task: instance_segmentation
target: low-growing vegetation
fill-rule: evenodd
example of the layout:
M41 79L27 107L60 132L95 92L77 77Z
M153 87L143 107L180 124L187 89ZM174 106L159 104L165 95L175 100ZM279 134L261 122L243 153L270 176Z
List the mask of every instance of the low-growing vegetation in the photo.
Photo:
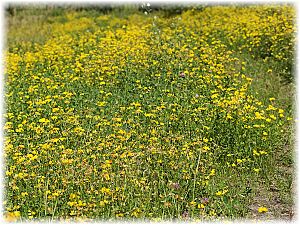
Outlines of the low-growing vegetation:
M116 220L132 219L160 221L177 219L182 220L291 219L293 215L293 117L295 22L295 8L290 5L243 5L192 7L173 13L172 9L151 11L150 5L141 8L125 6L117 9L95 10L91 7L81 9L52 7L42 8L29 6L10 9L11 15L7 15L7 39L5 81L5 124L4 129L5 187L4 212L6 219L11 221L44 220Z

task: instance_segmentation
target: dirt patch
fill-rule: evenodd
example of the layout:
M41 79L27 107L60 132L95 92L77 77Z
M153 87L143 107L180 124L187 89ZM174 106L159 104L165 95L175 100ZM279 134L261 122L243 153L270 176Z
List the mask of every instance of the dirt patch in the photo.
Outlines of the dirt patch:
M255 189L253 194L254 196L251 203L249 207L250 211L249 214L249 219L254 220L265 221L269 221L280 220L285 222L289 222L293 221L295 213L295 206L294 204L296 195L296 191L295 178L293 175L293 169L290 167L278 167L278 170L272 180L270 185L258 185ZM262 213L258 212L259 207L266 207L269 211ZM291 185L288 184L289 180L281 180L288 176L292 179ZM267 189L266 186L270 186Z

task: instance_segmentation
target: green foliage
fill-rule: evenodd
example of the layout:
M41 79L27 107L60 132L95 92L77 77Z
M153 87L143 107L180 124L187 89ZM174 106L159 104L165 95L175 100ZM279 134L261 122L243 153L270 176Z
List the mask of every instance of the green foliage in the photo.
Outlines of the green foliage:
M74 220L112 219L171 220L212 220L249 218L255 209L256 216L269 215L267 211L274 213L275 207L263 201L256 203L260 190L268 191L273 183L281 187L282 204L291 207L291 177L289 173L282 173L277 167L278 161L282 167L291 167L291 146L286 146L292 135L293 108L291 100L283 99L281 94L291 92L290 88L282 90L276 79L284 68L278 63L279 57L288 58L294 43L293 10L291 6L254 6L250 7L212 6L187 9L180 6L161 6L159 11L146 14L138 12L137 6L118 6L111 10L91 7L41 9L30 15L34 8L23 9L9 19L11 26L8 32L8 47L6 52L5 89L6 110L4 155L5 159L5 215L7 220ZM286 185L274 179L279 176L288 181Z

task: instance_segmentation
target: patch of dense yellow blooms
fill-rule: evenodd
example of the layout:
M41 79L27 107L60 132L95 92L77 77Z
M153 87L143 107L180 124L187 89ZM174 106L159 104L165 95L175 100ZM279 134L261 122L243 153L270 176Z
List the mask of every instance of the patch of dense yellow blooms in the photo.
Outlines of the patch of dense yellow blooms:
M5 125L6 193L5 210L9 220L16 218L39 218L47 216L55 218L96 218L100 219L125 217L154 218L179 218L185 211L195 218L222 215L216 203L225 196L233 200L237 196L224 186L215 186L209 181L218 174L219 164L231 170L257 174L262 170L262 162L268 158L280 140L281 126L289 119L283 110L276 107L275 101L264 104L248 92L252 79L248 77L242 62L235 53L240 50L260 53L265 49L276 58L283 60L287 59L286 52L291 51L294 43L283 44L294 32L294 9L286 6L276 6L226 7L206 7L202 12L191 10L179 16L166 19L155 16L131 15L124 19L109 15L102 15L98 17L81 17L79 13L66 13L66 23L54 22L52 34L45 43L32 46L31 50L22 50L13 46L6 54L6 92L5 99L7 108Z

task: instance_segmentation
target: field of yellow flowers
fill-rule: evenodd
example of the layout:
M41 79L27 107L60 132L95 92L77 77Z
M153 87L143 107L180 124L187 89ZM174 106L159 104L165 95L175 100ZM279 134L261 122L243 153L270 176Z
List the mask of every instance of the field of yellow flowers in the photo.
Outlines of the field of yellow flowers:
M65 9L55 13L56 8L35 10L41 14L33 15L33 10L19 9L15 16L7 16L7 46L5 54L5 116L4 137L5 181L4 216L8 221L47 220L113 220L117 219L168 220L172 219L187 220L252 219L281 219L290 216L293 207L292 180L293 162L292 158L293 114L292 98L282 101L279 95L289 96L282 88L281 80L292 79L295 38L295 8L289 5L250 5L246 6L207 6L199 10L191 8L181 14L166 17L159 11L148 14L137 11L123 14ZM267 88L261 88L259 82L266 82Z

